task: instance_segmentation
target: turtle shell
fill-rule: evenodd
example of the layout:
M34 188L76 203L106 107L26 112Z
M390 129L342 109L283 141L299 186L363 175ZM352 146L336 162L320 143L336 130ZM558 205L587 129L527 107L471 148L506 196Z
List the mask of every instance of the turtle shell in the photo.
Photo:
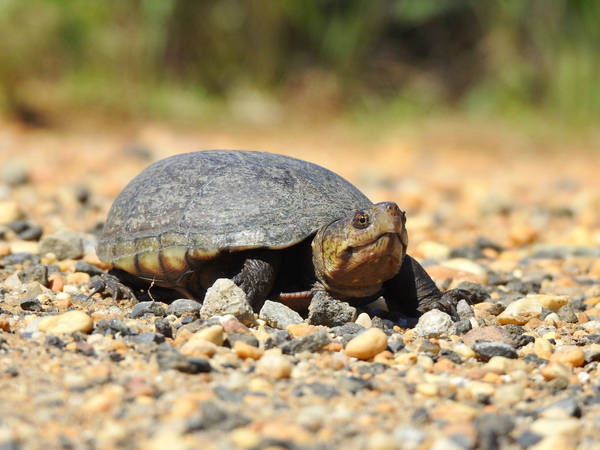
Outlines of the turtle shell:
M166 273L180 274L190 268L190 260L206 260L215 258L222 251L232 252L256 248L282 249L300 242L326 224L372 204L369 199L345 179L318 165L282 155L250 151L212 150L177 155L158 161L144 170L127 185L114 201L98 244L98 254L101 259L125 271L143 276L163 278L173 278Z

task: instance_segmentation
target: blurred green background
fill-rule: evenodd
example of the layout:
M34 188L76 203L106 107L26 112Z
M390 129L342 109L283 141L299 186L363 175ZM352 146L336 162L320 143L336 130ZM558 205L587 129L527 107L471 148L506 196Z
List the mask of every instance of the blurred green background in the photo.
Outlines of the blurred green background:
M421 116L425 114L454 113L515 119L545 117L572 124L594 125L600 116L600 3L596 0L512 0L501 1L437 0L263 0L194 1L190 0L0 0L0 107L4 113L25 122L42 125L84 113L123 118L173 119L178 121L223 120L274 123L284 117L338 117L365 120Z

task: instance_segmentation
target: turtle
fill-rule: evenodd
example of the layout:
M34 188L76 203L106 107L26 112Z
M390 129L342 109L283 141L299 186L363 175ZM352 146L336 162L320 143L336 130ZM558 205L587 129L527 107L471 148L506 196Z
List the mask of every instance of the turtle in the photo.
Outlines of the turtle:
M175 155L155 162L130 181L111 206L97 245L98 258L112 266L110 273L126 288L147 289L151 286L160 286L201 302L207 289L219 278L230 278L243 290L254 309L258 310L267 298L302 305L318 291L360 307L383 295L390 313L416 317L428 310L438 308L455 316L455 306L460 298L466 298L464 292L453 290L442 293L420 264L406 253L408 242L405 213L392 201L373 203L359 189L337 174L316 164L287 156L266 152L235 150L207 150Z

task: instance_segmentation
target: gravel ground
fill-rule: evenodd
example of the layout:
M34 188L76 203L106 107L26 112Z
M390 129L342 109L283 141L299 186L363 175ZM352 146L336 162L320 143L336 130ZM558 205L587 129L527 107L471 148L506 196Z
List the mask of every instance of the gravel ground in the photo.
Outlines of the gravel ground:
M285 134L182 132L155 125L99 135L85 129L66 131L27 131L4 125L0 137L0 449L74 448L361 449L591 449L600 447L600 182L597 176L598 158L590 147L571 143L568 151L541 152L535 144L474 131L422 130L420 135L383 137L365 151L366 142L351 142L339 132L326 135L321 140L298 133ZM426 314L415 324L390 322L377 316L375 307L354 312L334 304L335 317L308 319L269 301L258 315L249 315L234 287L223 281L211 295L216 296L205 309L190 301L136 303L130 299L114 302L107 293L90 296L89 282L105 269L94 253L95 234L113 199L128 180L153 160L173 153L214 147L260 148L316 161L352 180L375 201L392 200L408 211L409 253L421 261L441 289L459 287L470 291L480 302L472 306L460 303L458 323L436 310ZM229 299L231 308L218 311L218 298Z

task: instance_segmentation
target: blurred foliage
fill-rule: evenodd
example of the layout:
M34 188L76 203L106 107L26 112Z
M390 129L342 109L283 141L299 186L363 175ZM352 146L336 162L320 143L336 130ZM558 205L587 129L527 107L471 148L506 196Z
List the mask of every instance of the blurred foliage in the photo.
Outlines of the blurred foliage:
M226 105L243 117L267 121L277 115L281 104L292 110L336 114L350 109L413 112L442 108L467 110L479 114L511 114L526 111L543 111L576 121L600 116L600 84L597 80L600 67L600 4L597 0L490 0L323 0L315 3L301 0L104 0L0 0L0 101L6 111L34 124L57 112L89 110L137 116L197 117L212 110L213 105Z

